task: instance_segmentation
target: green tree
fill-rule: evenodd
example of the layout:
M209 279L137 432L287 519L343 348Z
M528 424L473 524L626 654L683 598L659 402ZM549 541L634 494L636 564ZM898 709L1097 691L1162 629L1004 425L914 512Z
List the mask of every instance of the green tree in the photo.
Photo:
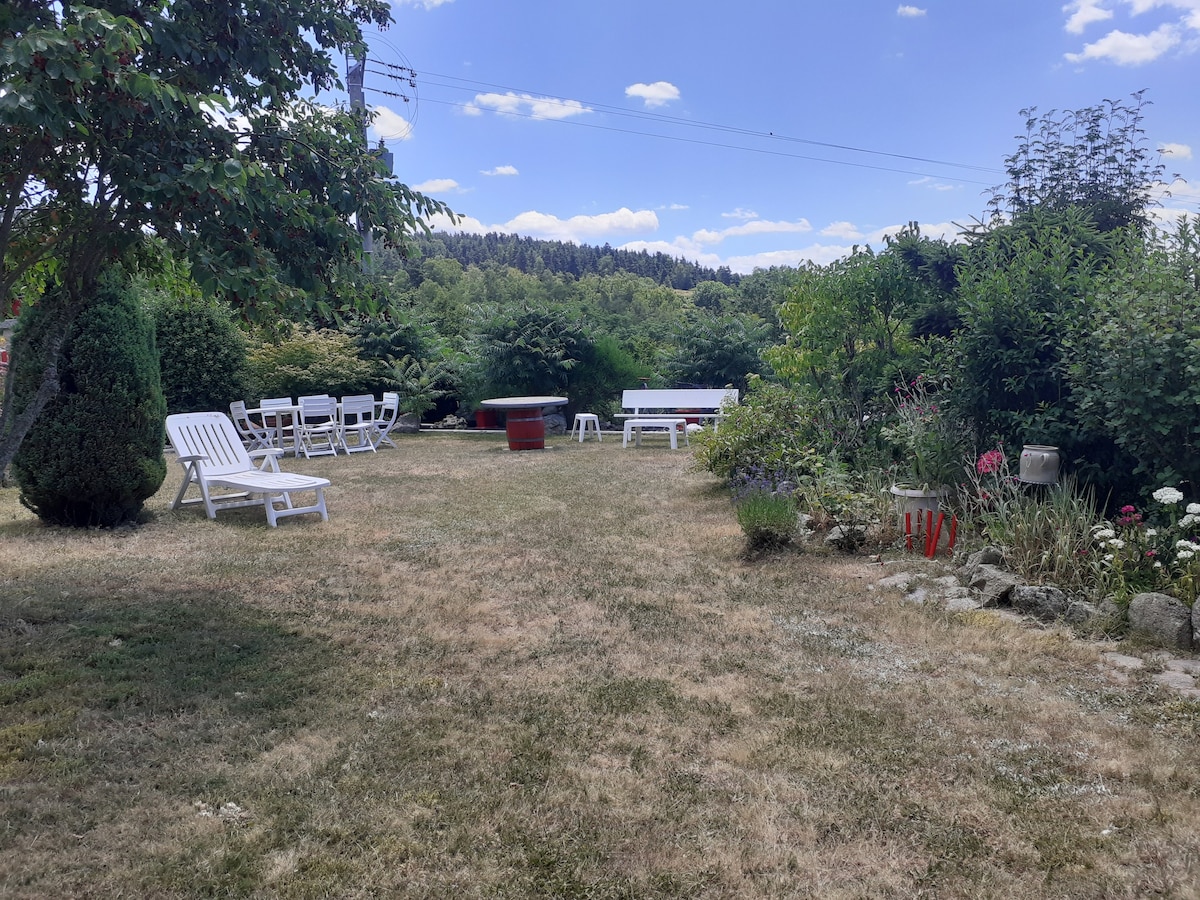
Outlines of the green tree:
M77 316L65 339L56 375L62 385L30 430L12 465L12 473L21 489L21 502L46 522L60 525L113 527L137 520L145 500L160 487L166 472L162 451L165 412L153 326L136 301L123 274L110 272L98 282L94 300ZM15 353L12 404L18 411L31 401L44 382L35 354ZM33 346L45 339L53 304L38 304L22 315L16 339L18 348Z
M4 5L0 21L0 307L8 308L15 291L43 306L48 335L39 365L52 373L68 327L93 298L102 266L126 256L151 231L179 252L202 287L225 298L249 320L267 324L312 313L332 315L342 272L362 249L355 221L375 232L379 246L398 244L444 206L392 181L362 140L362 113L301 101L302 94L336 87L335 53L362 46L361 24L385 25L391 18L386 0L236 0L232 4L155 0L94 0L94 6L61 0L24 0ZM51 376L18 420L7 407L0 416L0 469L7 462L54 388Z
M1146 142L1142 122L1147 102L1139 91L1128 101L1108 101L1078 110L1051 111L1038 117L1036 107L1020 110L1025 119L1025 134L1018 136L1018 149L1004 160L1009 181L993 190L989 205L995 217L1016 220L1034 209L1061 213L1071 207L1081 208L1099 232L1108 233L1131 225L1143 231L1150 225L1149 210L1154 204L1154 190L1161 182L1165 167L1153 161L1158 156Z

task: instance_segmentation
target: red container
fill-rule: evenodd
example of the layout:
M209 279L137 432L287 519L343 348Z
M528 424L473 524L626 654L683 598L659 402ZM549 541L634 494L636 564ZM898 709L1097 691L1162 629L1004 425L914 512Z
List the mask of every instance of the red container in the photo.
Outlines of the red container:
M532 409L513 409L508 411L506 429L510 450L517 451L521 450L544 449L545 425L541 408Z

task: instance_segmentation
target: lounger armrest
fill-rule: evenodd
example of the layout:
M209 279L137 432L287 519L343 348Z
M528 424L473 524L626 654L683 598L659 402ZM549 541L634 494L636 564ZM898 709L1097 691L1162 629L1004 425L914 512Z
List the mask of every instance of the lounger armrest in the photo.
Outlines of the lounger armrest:
M210 459L206 454L194 454L192 455L183 455L177 456L177 460L181 463L186 463L190 464L195 462Z

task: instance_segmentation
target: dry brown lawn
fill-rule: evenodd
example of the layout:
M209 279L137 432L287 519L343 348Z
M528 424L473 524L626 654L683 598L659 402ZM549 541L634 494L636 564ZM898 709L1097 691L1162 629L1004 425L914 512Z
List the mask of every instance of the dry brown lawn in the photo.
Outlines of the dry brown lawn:
M1084 898L1200 895L1198 707L1139 679L1118 687L1097 667L1098 648L1061 631L915 605L868 587L886 571L864 559L793 552L747 561L726 491L682 452L551 439L545 452L509 453L501 437L423 433L375 456L286 462L285 467L329 476L330 523L299 517L270 530L260 512L169 511L178 468L150 504L151 522L133 531L71 532L43 527L18 505L15 489L0 491L0 897L253 897L574 898L861 897Z

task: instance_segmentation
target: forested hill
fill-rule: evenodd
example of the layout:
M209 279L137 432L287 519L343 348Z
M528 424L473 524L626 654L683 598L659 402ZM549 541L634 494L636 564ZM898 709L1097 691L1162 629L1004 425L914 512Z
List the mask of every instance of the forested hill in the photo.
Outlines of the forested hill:
M485 235L439 232L430 237L418 239L423 256L453 258L465 267L473 264L481 267L488 263L511 267L532 275L546 270L554 274L570 274L577 278L588 275L608 275L623 271L681 290L690 290L701 282L714 281L735 286L741 278L726 267L712 269L667 254L615 249L607 244L601 247L564 242L534 239L511 234L489 233Z

